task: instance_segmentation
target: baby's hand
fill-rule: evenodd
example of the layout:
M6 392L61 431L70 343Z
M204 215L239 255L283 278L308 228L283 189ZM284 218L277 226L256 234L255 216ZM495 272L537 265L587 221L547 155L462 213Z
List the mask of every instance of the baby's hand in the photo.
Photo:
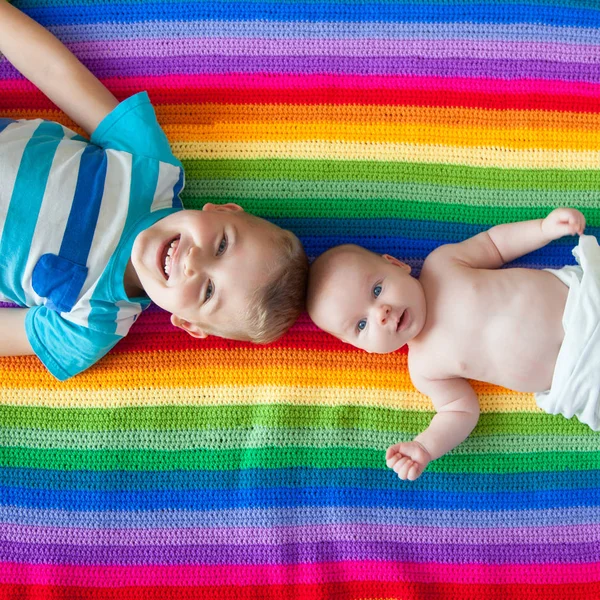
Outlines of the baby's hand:
M586 225L586 221L584 216L579 210L568 208L558 208L551 212L543 221L541 226L543 233L552 239L557 239L564 236L577 234L582 235Z
M386 462L387 466L395 471L400 479L413 481L419 477L431 460L431 456L424 446L418 442L412 441L396 444L389 447L386 453Z

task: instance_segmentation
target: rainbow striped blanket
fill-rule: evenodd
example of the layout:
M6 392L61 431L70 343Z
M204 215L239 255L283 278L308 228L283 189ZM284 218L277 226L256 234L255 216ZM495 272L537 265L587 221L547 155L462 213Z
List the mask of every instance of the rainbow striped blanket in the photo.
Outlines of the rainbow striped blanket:
M264 347L215 339L196 341L171 327L166 313L150 308L124 341L93 369L62 385L53 380L33 357L0 359L0 600L177 600L181 599L396 600L596 599L600 597L600 435L575 422L541 413L530 396L479 383L482 417L476 430L462 446L430 466L416 483L401 482L385 467L384 452L389 443L412 438L432 417L432 405L410 385L405 350L384 357L355 351L317 330L305 316L280 342ZM572 205L585 211L591 234L600 234L600 1L596 0L21 0L16 3L61 38L120 99L147 89L172 145L188 171L183 200L189 208L230 200L299 234L311 258L333 245L349 241L406 258L416 269L434 246L466 238L496 223L544 216L555 205ZM0 114L11 117L44 117L74 125L4 61L0 63ZM518 261L524 266L555 267L572 262L572 239L564 239Z

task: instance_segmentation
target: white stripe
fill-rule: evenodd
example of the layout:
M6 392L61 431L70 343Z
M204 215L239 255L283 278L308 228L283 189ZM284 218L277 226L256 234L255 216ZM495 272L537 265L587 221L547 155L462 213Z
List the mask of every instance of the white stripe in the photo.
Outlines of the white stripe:
M180 168L164 162L160 162L158 179L153 201L151 208L151 213L158 209L169 208L173 207L173 199L174 195L173 190L179 179L180 172Z
M102 202L94 235L87 262L88 274L78 302L70 313L63 313L62 316L70 321L88 327L88 318L91 311L90 299L94 293L102 275L105 269L116 250L122 234L128 214L131 179L132 156L128 153L109 150L106 153L108 164ZM104 280L101 285L110 287L110 295L101 294L107 301L112 294L112 281Z
M31 248L22 278L22 287L26 297L28 306L45 304L45 299L37 295L33 289L31 280L33 270L41 255L48 253L55 254L59 253L73 201L81 159L86 143L70 140L62 140L58 146L51 167L32 241Z
M1 239L13 191L15 186L19 168L23 155L25 149L33 134L43 120L37 119L33 121L18 121L7 126L0 134L0 239Z
M122 336L126 336L134 321L135 316L141 313L142 309L141 304L125 301L118 301L116 304L118 311L116 334Z

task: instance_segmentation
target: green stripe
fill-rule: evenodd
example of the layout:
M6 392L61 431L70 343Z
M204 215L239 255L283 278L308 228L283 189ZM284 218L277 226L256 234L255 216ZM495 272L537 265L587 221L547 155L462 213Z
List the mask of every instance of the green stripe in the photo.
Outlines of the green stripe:
M266 446L328 448L335 446L358 448L384 449L395 443L412 439L415 434L404 431L371 431L355 429L279 429L256 425L251 428L245 429L174 431L124 431L102 432L43 431L28 429L13 429L0 432L0 446L45 449L91 450L100 448L112 450L169 451L187 450L196 448L215 449L246 449ZM534 436L509 434L489 436L471 436L455 450L459 454L480 454L488 452L509 454L526 450L533 453L554 451L565 452L579 451L600 452L600 444L597 437L538 434Z
M221 431L258 427L297 429L353 429L370 431L417 433L425 429L434 412L402 410L357 406L309 406L278 404L261 405L128 407L119 409L26 407L22 406L0 406L0 434L9 440L13 429L29 429L37 431L53 431L80 432L171 431L210 430ZM567 420L563 418L541 413L483 413L472 436L509 435L554 435L591 437L600 445L599 435L575 419Z
M584 209L600 207L600 191L558 190L522 190L474 189L466 187L437 185L423 183L401 182L397 183L348 181L293 181L272 179L267 181L260 181L249 179L228 179L206 180L188 178L182 195L186 200L186 207L199 209L208 200L228 201L233 197L244 198L245 202L260 201L271 207L277 201L278 211L286 215L288 211L281 211L282 201L287 209L287 201L322 204L331 203L340 210L346 202L352 202L354 206L361 206L360 202L370 204L384 200L401 201L467 206L539 208L547 209L553 207L569 205Z
M292 205L286 204L281 200L237 198L229 197L250 213L267 218L289 218L364 219L369 218L419 220L449 223L464 223L488 226L510 222L522 221L546 217L553 207L523 207L446 205L439 203L434 206L418 202L407 201L387 203L383 200L369 202L362 200L333 201L326 199L312 199ZM600 226L600 208L586 208L584 212L589 226ZM188 198L183 200L188 208L199 208L208 201L223 202L220 198ZM320 231L320 235L328 236L325 225ZM564 243L573 244L573 240L566 238Z
M293 449L274 447L265 447L254 449L217 450L201 449L171 452L165 451L117 451L106 449L90 451L56 450L41 450L22 448L5 448L0 450L0 466L9 467L104 471L108 470L137 471L212 470L301 467L324 468L385 468L385 454L383 450L361 449L342 447L321 449L298 447ZM447 455L429 465L429 470L433 472L477 473L513 473L594 470L600 469L600 452L548 452L546 453L461 455L457 453Z
M476 187L484 189L545 190L588 190L595 191L600 188L600 170L526 169L507 169L484 167L471 167L441 164L365 161L290 160L286 159L224 160L183 160L187 178L212 180L219 179L249 179L260 180L281 179L301 181L376 181L426 183L431 184Z

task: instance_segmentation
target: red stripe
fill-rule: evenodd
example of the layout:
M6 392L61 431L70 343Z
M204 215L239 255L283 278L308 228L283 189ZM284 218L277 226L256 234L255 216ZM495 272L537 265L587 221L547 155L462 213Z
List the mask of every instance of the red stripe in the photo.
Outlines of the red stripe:
M259 346L248 342L238 342L213 336L201 340L197 340L181 330L174 327L170 324L170 314L157 309L150 309L141 315L138 321L134 324L129 333L111 352L116 353L168 351L180 351L204 349L248 349L257 350L275 348L288 348L293 350L312 351L317 350L326 351L362 353L362 351L340 341L315 326L306 314L301 315L295 325L279 340L273 343ZM404 347L398 351L405 354L408 348Z
M254 104L341 105L345 104L374 105L484 108L489 109L539 110L599 113L600 104L598 97L569 94L510 94L412 89L399 90L378 88L364 89L336 88L276 89L254 88L227 89L221 88L209 88L165 89L161 87L148 87L148 92L154 104L195 104L210 103L233 104ZM0 109L42 109L57 108L40 91L15 91L0 95ZM124 87L113 91L121 100L140 90Z
M86 588L72 586L0 585L0 600L214 600L331 600L346 600L392 598L400 600L596 600L600 597L600 582L562 585L531 585L527 584L495 585L425 584L421 583L399 582L380 583L376 582L341 582L321 585L253 586L191 587L150 587Z

